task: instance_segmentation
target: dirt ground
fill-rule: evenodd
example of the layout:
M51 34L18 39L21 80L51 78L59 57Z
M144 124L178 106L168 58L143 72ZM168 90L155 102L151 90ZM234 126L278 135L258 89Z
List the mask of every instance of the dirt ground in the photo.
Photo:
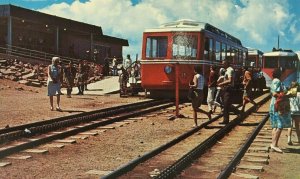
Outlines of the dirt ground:
M85 173L91 170L108 171L115 169L125 164L135 158L153 149L188 130L193 126L191 106L181 109L180 113L185 115L185 118L175 120L171 121L167 120L167 115L148 117L129 124L123 127L119 127L113 130L109 130L96 136L90 136L85 140L76 140L77 144L70 144L61 149L54 148L50 148L48 154L42 155L33 154L33 158L26 160L14 160L2 159L0 162L11 161L12 165L6 167L0 168L0 178L98 178L98 175L93 175ZM47 96L45 87L37 88L20 85L11 81L0 79L0 129L7 125L11 126L63 116L82 112L144 100L146 100L142 97L119 98L118 94L99 96L90 96L86 95L80 96L75 95L71 98L67 98L63 95L61 101L61 107L65 112L50 111L49 100ZM281 138L280 145L284 148L288 149L286 153L281 154L275 153L270 153L270 164L266 166L261 178L296 178L300 176L299 166L300 164L300 147L299 143L294 143L295 145L291 147L286 145L286 131L284 131ZM205 119L200 116L199 123ZM47 148L44 145L37 148ZM295 142L295 135L293 139Z

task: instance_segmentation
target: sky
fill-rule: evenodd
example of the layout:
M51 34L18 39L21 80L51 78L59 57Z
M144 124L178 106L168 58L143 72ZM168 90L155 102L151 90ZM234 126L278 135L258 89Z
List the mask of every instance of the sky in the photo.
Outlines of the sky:
M278 45L278 37L279 35L280 48L289 49L296 51L300 51L300 0L183 0L84 0L0 0L0 4L10 4L66 18L99 26L101 26L103 33L110 36L127 39L129 43L129 47L124 47L123 52L124 57L128 54L135 57L137 53L139 59L141 55L142 35L144 30L148 28L153 28L157 27L163 23L175 21L181 19L190 19L208 23L240 39L244 46L258 49L264 52L268 52Z

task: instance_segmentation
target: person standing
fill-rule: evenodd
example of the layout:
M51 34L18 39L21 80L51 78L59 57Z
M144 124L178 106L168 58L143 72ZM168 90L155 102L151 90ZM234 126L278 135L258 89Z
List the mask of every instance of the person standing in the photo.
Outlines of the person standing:
M281 74L281 70L276 68L273 72L273 79L270 88L271 94L272 96L269 109L270 118L272 129L272 143L270 146L272 151L282 153L282 151L278 146L278 142L283 128L290 128L291 126L291 115L290 111L286 110L285 111L281 111L281 109L275 109L275 104L278 99L281 95L281 92L283 92L284 88L283 84L280 80Z
M114 57L112 60L113 76L117 76L117 60L115 56Z
M252 87L253 82L252 79L252 75L250 71L249 71L247 67L243 67L244 74L243 76L243 80L242 84L244 85L243 102L242 110L240 111L244 112L245 107L248 102L252 103L255 107L257 110L257 103L253 101L252 96L253 98L252 93L252 89L253 85Z
M129 80L129 76L127 71L122 65L121 70L121 74L119 76L120 92L120 97L124 96L125 98L127 95L127 84Z
M131 65L132 61L130 56L128 53L126 60L125 58L124 67L126 69L130 77L131 73Z
M48 78L47 80L48 94L50 101L50 110L53 111L53 96L57 95L57 105L56 110L58 111L62 111L60 107L60 103L61 85L61 67L57 64L59 64L60 58L58 57L53 57L52 60L52 64L48 66Z
M234 69L230 66L230 62L227 60L225 60L221 63L223 63L223 66L226 70L224 80L223 82L217 85L224 89L223 94L223 102L224 106L223 113L223 121L218 124L228 124L229 122L229 114L230 110L233 110L236 114L240 115L240 111L233 106L231 101L234 95L233 92L234 94Z
M85 90L88 90L87 86L89 77L90 69L90 67L87 61L88 60L84 60L83 66L82 67L83 73L84 87Z
M78 95L83 95L84 91L84 76L83 65L81 64L79 64L78 69L78 71L76 75L76 82L78 89L79 90Z
M201 66L197 65L195 66L194 67L194 76L192 82L189 86L189 87L193 89L195 93L192 98L193 117L194 119L195 127L198 126L197 121L197 112L201 112L207 115L209 120L211 120L211 114L201 109L200 108L201 105L204 97L203 91L204 85L204 76L202 75L202 71Z
M67 86L67 97L70 98L71 98L71 95L72 89L74 85L74 81L76 74L76 69L73 65L72 61L69 61L68 65L64 70L64 78L66 82Z
M209 113L212 114L213 112L214 107L216 104L214 102L214 97L216 89L217 84L218 76L216 72L216 66L210 66L210 72L208 82L208 89L207 102L209 110Z

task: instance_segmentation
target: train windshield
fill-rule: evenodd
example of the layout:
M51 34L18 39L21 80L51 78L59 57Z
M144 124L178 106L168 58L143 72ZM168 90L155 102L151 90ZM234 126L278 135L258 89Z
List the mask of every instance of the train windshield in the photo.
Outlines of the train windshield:
M159 36L157 37L149 37L147 38L146 51L146 57L149 58L163 58L167 56L167 52L168 38L165 36Z
M197 36L189 35L175 35L173 38L173 44L172 48L173 54L173 58L190 59L195 59L197 55Z
M285 69L294 69L298 66L296 66L296 61L295 57L286 57L282 58L282 56L279 60L279 67L281 67Z

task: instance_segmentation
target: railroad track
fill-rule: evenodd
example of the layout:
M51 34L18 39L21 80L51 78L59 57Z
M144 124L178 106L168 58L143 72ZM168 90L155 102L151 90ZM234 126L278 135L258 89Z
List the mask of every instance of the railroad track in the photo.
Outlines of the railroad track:
M43 144L49 143L56 140L61 139L81 133L95 129L98 127L104 127L107 125L123 121L129 118L133 118L144 114L174 106L174 103L167 100L150 100L147 101L136 103L113 107L74 115L57 118L45 121L43 121L22 125L13 127L0 130L0 159L8 156L20 151L27 149L33 148Z
M235 141L241 141L242 137L237 140L233 140L236 145L222 143L224 142L218 142L225 136L232 142L231 135L238 132L237 127L243 128L242 127L250 131L241 130L246 139L250 132L258 125L259 121L256 117L254 122L249 119L252 117L244 118L253 113L255 107L252 107L246 111L244 117L237 117L231 118L231 122L225 126L220 126L216 120L221 117L221 115L214 117L212 120L205 122L199 126L185 133L173 140L165 144L122 166L104 177L105 179L112 178L158 178L195 178L199 177L199 171L194 175L192 176L194 163L197 162L199 157L207 155L206 161L212 160L216 162L214 159L218 159L217 161L223 161L223 158L214 158L213 153L208 154L209 151L219 149L213 149L217 146L232 146L233 149L237 149L242 145ZM226 168L226 164L230 163L230 159L235 153L232 153L224 155L227 162L216 168L209 170L217 173L210 172L210 175L204 174L210 178L216 178L224 168ZM268 94L264 94L260 99L259 104L265 103L270 97ZM206 164L207 161L203 162L199 161L198 164L202 166ZM233 165L232 167L228 167L230 172L226 172L226 174L232 172ZM225 149L221 149L218 151L222 151ZM237 164L238 162L235 161L234 164ZM204 167L202 171L206 171ZM250 116L255 117L255 114ZM262 116L259 117L261 120ZM244 125L249 124L251 125Z

